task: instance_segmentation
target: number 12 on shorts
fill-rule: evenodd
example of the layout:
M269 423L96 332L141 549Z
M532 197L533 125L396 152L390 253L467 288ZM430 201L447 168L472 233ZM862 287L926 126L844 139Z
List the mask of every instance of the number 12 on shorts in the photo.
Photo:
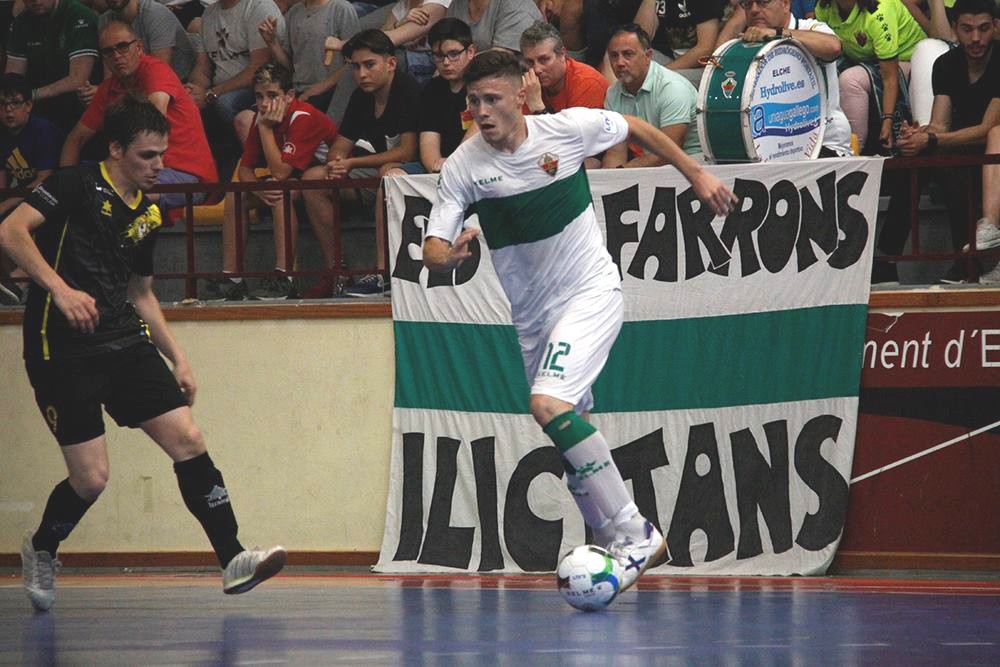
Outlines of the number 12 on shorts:
M566 342L556 342L558 343L549 342L547 346L545 357L542 364L542 369L560 372L564 372L564 367L558 364L559 357L569 354L571 347L570 343Z

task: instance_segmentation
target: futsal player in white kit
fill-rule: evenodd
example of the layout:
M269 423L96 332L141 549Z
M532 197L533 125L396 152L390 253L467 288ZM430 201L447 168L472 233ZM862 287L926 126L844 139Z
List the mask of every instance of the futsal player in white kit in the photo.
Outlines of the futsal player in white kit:
M423 261L431 270L451 270L472 255L469 245L481 229L463 227L467 208L474 203L497 275L509 300L531 389L530 412L561 453L568 475L568 486L597 543L608 548L622 567L621 590L629 588L650 564L666 553L666 539L638 511L614 462L607 441L584 417L593 405L591 387L603 367L624 319L619 273L605 247L594 210L583 160L632 138L678 168L691 183L698 198L718 215L726 215L737 201L732 192L655 127L638 118L603 110L572 108L556 114L524 116L522 110L526 94L522 81L523 68L517 56L505 51L489 51L475 56L465 74L469 109L481 132L461 145L444 163L423 246Z

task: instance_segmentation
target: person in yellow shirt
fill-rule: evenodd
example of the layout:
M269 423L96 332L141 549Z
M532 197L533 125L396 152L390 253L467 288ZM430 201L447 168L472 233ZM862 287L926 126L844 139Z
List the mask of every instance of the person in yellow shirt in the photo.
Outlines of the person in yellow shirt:
M926 34L901 0L819 0L815 8L816 18L830 26L842 41L844 57L840 73L841 104L860 143L864 148L870 133L870 101L878 113L880 122L871 124L872 129L877 128L879 145L862 150L867 153L893 150L894 134L903 120L910 120L906 86L911 55L918 42L926 38Z

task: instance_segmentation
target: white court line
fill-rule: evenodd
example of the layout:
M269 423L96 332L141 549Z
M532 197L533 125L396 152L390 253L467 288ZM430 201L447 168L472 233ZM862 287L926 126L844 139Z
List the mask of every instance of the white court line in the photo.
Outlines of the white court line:
M850 483L852 484L877 475L881 473L922 457L961 442L969 440L973 437L987 431L1000 426L1000 420L993 423L934 446L930 448L899 460L877 469L868 472L851 479Z
M945 646L992 646L995 644L992 642L945 642L940 645Z

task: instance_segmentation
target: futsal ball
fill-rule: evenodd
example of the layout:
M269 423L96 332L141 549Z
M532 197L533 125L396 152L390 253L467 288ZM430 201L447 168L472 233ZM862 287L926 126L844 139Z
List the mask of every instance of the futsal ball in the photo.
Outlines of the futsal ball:
M564 600L573 607L585 611L595 611L603 609L613 601L619 591L620 583L620 566L607 550L593 545L583 545L575 548L565 555L560 562L557 569L557 587Z

